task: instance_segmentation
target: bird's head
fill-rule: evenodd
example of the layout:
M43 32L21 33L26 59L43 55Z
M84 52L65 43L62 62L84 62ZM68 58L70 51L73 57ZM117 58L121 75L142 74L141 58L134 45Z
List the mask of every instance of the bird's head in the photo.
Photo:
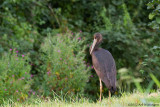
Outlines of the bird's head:
M95 32L94 37L93 43L91 47L90 53L91 55L96 46L97 49L97 47L102 41L102 35L100 33L96 33Z

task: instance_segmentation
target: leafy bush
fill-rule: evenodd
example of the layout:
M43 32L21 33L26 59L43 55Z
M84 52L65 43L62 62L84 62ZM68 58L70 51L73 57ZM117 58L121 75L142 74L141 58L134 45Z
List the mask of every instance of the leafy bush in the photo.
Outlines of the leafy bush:
M155 75L155 77L159 79L160 77L160 72L158 72L160 68L160 62L159 64L160 60L160 57L159 59L160 55L160 48L159 46L155 46L150 49L149 50L148 55L147 53L144 57L144 59L141 65L142 66L140 72L141 74L144 78L144 82L145 84L150 83L152 83L154 81L151 75ZM153 83L151 87L154 87L156 89L158 85L154 84L153 86Z
M152 11L149 15L149 19L152 20L154 20L150 23L148 24L154 29L160 29L160 1L158 0L153 0L147 4L147 9L152 9Z
M139 75L131 70L132 69L122 68L118 70L119 75L119 79L117 81L117 87L122 91L126 90L124 91L130 91L132 87L131 88L132 84L136 84L135 85L138 91L142 91L142 89L140 85L139 87L140 83L141 81L142 83L142 79L138 77L140 76Z
M7 51L9 47L13 48L13 47L18 49L19 51L24 52L29 52L27 51L33 49L33 45L34 41L38 34L34 26L32 26L29 22L25 21L27 20L24 16L23 18L23 14L22 14L24 10L22 10L28 7L22 5L23 3L21 2L22 4L19 4L18 1L15 0L14 2L12 1L7 0L1 3L0 4L0 11L3 11L0 14L0 15L4 17L0 17L1 26L0 31L1 38L0 45L0 51L1 53ZM17 7L15 6L16 4L17 6Z
M31 80L29 72L30 72L31 68L29 64L27 62L28 58L29 57L24 55L20 55L19 56L18 51L10 49L10 52L6 54L4 54L0 60L0 93L0 104L3 100L4 99L10 99L8 98L15 100L21 101L25 100L28 96L28 92L30 88Z
M57 94L59 95L64 94L74 95L77 93L83 93L84 89L85 86L88 79L89 74L88 72L89 68L87 68L83 61L85 56L84 50L87 47L83 46L84 39L81 39L80 34L75 34L67 33L65 34L58 34L57 36L53 36L53 37L49 34L47 38L45 38L44 42L41 46L41 52L44 54L41 57L43 63L41 67L40 71L37 76L35 76L35 86L36 84L40 84L42 85L38 86L38 91L44 93L45 96L51 96L53 95L53 91Z

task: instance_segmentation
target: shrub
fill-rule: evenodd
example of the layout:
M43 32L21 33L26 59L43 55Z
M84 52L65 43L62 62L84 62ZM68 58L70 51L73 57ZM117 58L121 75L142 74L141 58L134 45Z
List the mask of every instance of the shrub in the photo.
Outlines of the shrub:
M160 60L160 57L159 59L160 55L160 48L158 43L156 44L159 46L154 46L150 49L149 50L148 55L147 53L144 57L144 60L142 61L141 68L140 72L142 77L144 77L144 84L150 83L150 84L154 81L156 83L154 79L153 79L154 74L156 79L157 78L159 81L160 79L160 72L158 72L160 68L160 62L159 64ZM156 84L152 84L150 87L154 87L152 88L157 89L158 85ZM148 84L146 87L149 88L149 86ZM152 74L153 76L151 76Z
M21 101L25 100L28 96L27 92L29 91L30 87L31 81L29 73L31 68L30 69L30 65L27 62L28 58L29 57L24 55L20 55L19 56L18 51L10 49L10 52L6 54L4 54L0 60L0 93L0 104L3 100L8 99L9 99Z
M53 37L49 35L48 36L44 41L44 42L41 46L41 51L43 54L41 57L43 63L41 67L42 70L36 78L35 76L35 80L38 80L39 83L34 83L37 84L41 84L38 88L40 92L44 93L45 96L51 96L53 95L53 91L58 95L62 94L63 91L63 95L66 94L73 95L77 93L82 93L84 90L84 88L88 79L89 75L88 71L89 69L84 63L84 59L85 55L84 51L86 47L84 46L83 45L84 40L81 39L80 34L78 34L74 35L70 33L65 33L67 34L58 34L57 36L53 36ZM43 77L43 81L42 79L41 77Z

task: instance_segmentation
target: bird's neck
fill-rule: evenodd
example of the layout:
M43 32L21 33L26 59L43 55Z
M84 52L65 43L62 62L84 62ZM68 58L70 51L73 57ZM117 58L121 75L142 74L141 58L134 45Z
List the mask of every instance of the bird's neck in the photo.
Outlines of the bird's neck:
M98 50L99 49L99 45L101 44L96 44L93 50L94 51ZM91 44L90 51L91 51L92 46Z
M94 51L98 50L99 46L99 44L96 44L94 48Z

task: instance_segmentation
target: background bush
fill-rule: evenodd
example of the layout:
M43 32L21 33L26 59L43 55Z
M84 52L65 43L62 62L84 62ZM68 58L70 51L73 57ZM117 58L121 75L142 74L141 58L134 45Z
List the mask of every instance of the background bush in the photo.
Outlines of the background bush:
M53 96L54 92L58 95L66 95L66 96L70 95L83 94L86 83L88 81L89 73L90 75L89 69L86 65L84 60L86 47L84 44L84 39L81 38L82 35L79 33L74 34L72 33L68 33L64 34L57 34L57 36L52 36L52 34L48 34L48 37L45 38L44 43L42 43L40 50L42 54L41 53L41 58L42 64L40 67L38 75L35 78L35 82L34 86L38 91L46 96ZM35 84L40 84L38 85Z
M8 99L20 101L22 101L29 97L29 95L28 93L30 89L31 83L32 82L31 77L29 73L30 73L31 67L28 63L28 56L19 54L17 50L13 49L15 50L10 49L10 52L4 54L2 58L0 58L0 92L0 102L1 104L3 100Z

